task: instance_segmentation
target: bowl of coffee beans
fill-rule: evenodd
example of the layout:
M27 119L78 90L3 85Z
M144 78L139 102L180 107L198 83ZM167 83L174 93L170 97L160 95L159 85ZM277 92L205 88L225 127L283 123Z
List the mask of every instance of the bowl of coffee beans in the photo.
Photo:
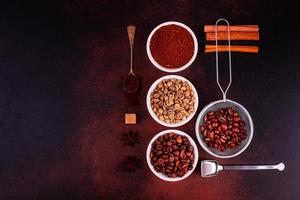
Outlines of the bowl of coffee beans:
M187 134L181 131L177 130L166 130L159 133L153 137L149 144L147 149L146 156L147 162L150 169L156 176L163 180L168 181L179 181L184 179L188 177L194 170L197 164L198 160L198 150L196 145L192 138Z
M217 101L213 102L202 109L197 119L195 129L197 138L202 148L210 154L216 157L221 158L229 158L234 157L242 153L249 145L252 139L254 130L253 125L252 119L249 113L243 106L236 102L226 99L226 101L222 100Z
M146 101L148 110L153 119L160 124L169 127L177 127L183 125L192 119L196 112L198 105L198 95L196 90L192 83L185 78L177 75L168 75L160 78L154 82L148 91Z

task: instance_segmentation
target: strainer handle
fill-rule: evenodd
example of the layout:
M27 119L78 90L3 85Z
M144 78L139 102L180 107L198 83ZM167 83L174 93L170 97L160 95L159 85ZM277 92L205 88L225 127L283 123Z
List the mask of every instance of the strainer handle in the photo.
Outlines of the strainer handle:
M219 87L223 95L223 100L226 101L226 95L229 88L232 82L231 64L231 53L230 36L230 26L229 22L225 19L221 18L222 19L218 19L215 24L215 37L216 55L216 80ZM228 48L229 66L229 82L225 91L223 89L219 82L219 67L218 50L218 33L217 26L220 21L223 21L227 23L228 41Z

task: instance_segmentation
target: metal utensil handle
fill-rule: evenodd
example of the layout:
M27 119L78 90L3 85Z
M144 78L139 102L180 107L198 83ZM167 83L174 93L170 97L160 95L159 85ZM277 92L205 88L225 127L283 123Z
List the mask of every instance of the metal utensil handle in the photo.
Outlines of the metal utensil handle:
M239 165L227 166L223 166L223 170L261 170L276 169L280 171L283 171L285 167L283 163L280 163L276 165L243 165L237 166Z
M131 26L127 26L127 30L130 44L130 73L133 73L133 53L134 39L136 28L134 25L129 25Z
M232 82L231 64L231 53L230 36L230 26L229 22L225 19L221 18L222 19L218 19L215 24L215 37L216 55L216 75L217 83L223 95L223 100L226 101L226 95L229 88ZM229 84L228 84L226 89L225 92L219 82L219 67L218 50L218 31L217 26L220 21L223 21L227 23L228 41L228 47L229 65L229 78L230 76Z

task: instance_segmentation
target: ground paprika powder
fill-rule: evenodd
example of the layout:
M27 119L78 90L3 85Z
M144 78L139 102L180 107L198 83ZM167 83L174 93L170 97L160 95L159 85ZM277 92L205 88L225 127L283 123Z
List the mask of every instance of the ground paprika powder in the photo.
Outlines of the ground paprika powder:
M150 46L151 53L155 61L162 66L168 68L178 68L183 66L189 62L192 57L194 53L194 42L191 34L184 28L177 25L167 25L158 29L153 35L151 39Z

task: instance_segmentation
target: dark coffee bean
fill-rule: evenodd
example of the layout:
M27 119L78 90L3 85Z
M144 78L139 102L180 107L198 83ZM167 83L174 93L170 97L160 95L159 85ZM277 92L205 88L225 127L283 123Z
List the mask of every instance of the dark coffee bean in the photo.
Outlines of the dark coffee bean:
M208 118L206 114L204 117L204 122L207 122L207 118Z
M185 159L186 157L185 150L183 149L180 153L180 157L181 159Z
M183 168L188 168L189 164L187 163L185 164L184 164L180 167Z
M222 123L226 122L226 118L225 118L222 116L217 119Z
M240 121L240 117L235 117L234 116L233 121L238 122Z
M170 156L172 157L169 157L168 161L171 162L175 161L174 160L174 156Z
M210 121L215 122L219 123L218 122L218 120L217 119L213 119Z
M218 123L217 122L213 122L212 125L214 127L218 127Z
M219 140L223 143L227 142L226 141L226 140L222 138Z
M232 127L232 131L235 133L238 133L239 131L239 129L235 127L233 129Z
M203 132L204 132L205 128L203 125L201 126L200 127L200 131Z
M211 139L213 139L214 136L214 132L213 131L209 131L208 133L208 137Z
M189 158L192 154L192 152L188 151L186 153L187 158L188 156Z
M210 116L214 115L214 112L208 112L209 117Z
M221 124L221 127L222 131L226 131L227 129L227 125L225 124Z
M214 121L215 117L216 116L210 115L212 116L208 116L208 119L212 121Z
M176 145L172 145L173 150L176 150L180 148Z
M229 144L230 149L231 148L235 148L236 147L235 143L230 143L232 144Z
M203 132L203 136L206 137L207 135L207 130L206 128Z
M194 159L194 154L191 154L190 158L189 156L190 163L193 163Z
M179 156L179 152L180 153L177 149L175 152L174 150L174 155L177 156Z
M234 127L239 127L239 123L236 122L234 123L233 124Z
M179 144L183 143L182 142L182 140L181 136L177 136L176 138L176 142Z

